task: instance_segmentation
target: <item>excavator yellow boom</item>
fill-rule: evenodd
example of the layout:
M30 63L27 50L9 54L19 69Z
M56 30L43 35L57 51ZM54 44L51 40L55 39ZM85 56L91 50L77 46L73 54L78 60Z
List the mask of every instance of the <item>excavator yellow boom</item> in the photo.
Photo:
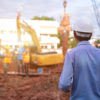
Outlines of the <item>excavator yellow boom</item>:
M31 29L31 25L30 27L25 21L22 23L21 24L20 19L21 18L17 17L17 23L18 37L20 41L21 29L22 28L29 34L30 34L31 37L33 42L36 46L37 48L37 52L40 53L41 51L41 49L39 41L35 31L32 27Z

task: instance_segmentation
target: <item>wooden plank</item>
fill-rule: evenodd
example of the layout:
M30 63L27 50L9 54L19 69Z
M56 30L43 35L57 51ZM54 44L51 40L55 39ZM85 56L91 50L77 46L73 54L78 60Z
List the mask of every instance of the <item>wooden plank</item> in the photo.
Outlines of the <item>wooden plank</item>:
M27 73L29 74L24 73L12 72L8 72L7 75L12 75L25 76L47 76L51 74L49 73Z

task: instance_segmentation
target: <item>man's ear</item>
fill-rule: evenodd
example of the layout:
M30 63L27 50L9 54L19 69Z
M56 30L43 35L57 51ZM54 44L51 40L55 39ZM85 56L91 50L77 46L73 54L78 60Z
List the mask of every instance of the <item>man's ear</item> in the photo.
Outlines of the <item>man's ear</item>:
M76 42L78 43L79 41L76 36L76 32L74 30L73 34L74 32L74 37Z

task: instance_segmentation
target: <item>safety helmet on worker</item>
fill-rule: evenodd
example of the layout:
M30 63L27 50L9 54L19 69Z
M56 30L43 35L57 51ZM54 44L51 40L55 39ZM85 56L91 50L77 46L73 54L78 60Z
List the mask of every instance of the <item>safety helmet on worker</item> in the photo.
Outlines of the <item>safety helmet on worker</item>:
M93 32L93 25L90 19L89 19L85 17L81 18L80 18L76 20L75 21L72 27L72 28L74 32L74 36L76 40L77 42L77 40L80 41L86 41L90 40Z
M80 17L82 18L78 17L79 18L75 20L73 26L72 25L72 30L75 31L87 33L93 33L93 25L90 19L86 17Z

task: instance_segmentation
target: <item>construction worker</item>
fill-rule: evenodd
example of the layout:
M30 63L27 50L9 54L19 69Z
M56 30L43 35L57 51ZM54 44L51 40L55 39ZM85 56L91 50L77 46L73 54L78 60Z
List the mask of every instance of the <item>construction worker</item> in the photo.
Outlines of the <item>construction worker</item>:
M74 24L72 28L74 32L74 36L78 44L77 47L76 47L68 52L65 57L65 60L63 70L60 78L59 85L59 89L60 89L65 92L68 92L71 85L72 85L71 95L70 100L100 100L100 49L97 48L92 46L88 41L91 37L93 33L93 26L90 19L86 18L78 18L78 20L75 20Z
M18 66L17 64L18 72L19 74L22 67L22 72L24 72L23 65L23 57L24 51L24 47L19 46L18 49L17 53L16 51L17 56L17 60L18 62L17 61Z
M1 45L0 47L0 63L2 63L2 58L3 60L5 50L4 49Z
M30 62L30 55L29 48L27 47L24 52L23 59L23 65L24 69L23 67L25 73L28 74L28 66Z
M11 62L11 54L8 49L5 49L3 62L4 68L4 73L6 76L8 68L10 66Z

